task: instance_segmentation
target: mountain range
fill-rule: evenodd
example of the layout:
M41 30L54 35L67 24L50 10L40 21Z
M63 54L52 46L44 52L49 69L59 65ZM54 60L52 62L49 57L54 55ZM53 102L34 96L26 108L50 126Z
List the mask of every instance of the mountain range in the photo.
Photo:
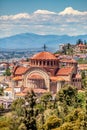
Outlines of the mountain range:
M63 44L67 43L76 44L76 41L79 39L84 40L82 41L86 40L87 42L87 34L85 35L72 36L64 35L41 35L30 33L21 33L23 34L18 34L13 36L2 38L0 38L0 48L11 49L22 49L27 48L25 49L30 48L36 48L41 47L45 44L47 45L45 46L51 47L58 48L59 44Z

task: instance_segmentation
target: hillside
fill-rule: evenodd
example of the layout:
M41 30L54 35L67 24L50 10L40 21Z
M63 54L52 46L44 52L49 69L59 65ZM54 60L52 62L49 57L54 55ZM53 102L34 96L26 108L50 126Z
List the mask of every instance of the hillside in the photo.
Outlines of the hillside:
M23 34L19 34L12 36L4 38L0 38L0 48L14 49L19 48L17 49L32 48L44 46L42 45L45 44L50 47L53 47L58 48L59 43L60 44L67 43L75 44L78 39L87 40L87 35L72 36L64 35L59 35L61 36L57 35L41 35L30 33L21 33Z

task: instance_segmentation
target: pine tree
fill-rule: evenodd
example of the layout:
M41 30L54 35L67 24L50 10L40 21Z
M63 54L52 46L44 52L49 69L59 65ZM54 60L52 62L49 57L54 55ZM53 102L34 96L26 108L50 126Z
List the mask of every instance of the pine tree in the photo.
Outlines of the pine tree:
M84 130L86 130L87 128L87 90L86 88L85 93L86 103L85 107L85 111L84 124Z
M24 111L25 109L24 115L24 119L23 123L24 123L27 129L28 130L37 130L36 123L35 110L35 108L34 108L36 104L36 97L33 91L32 89L30 93L28 92L25 98L25 104Z

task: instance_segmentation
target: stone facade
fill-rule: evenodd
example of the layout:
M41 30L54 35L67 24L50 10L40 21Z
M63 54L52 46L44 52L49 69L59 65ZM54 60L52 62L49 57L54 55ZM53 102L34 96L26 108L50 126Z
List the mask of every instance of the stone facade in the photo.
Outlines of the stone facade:
M30 66L27 68L22 67L16 68L15 69L13 73L13 77L14 87L17 86L23 86L24 90L26 88L38 89L39 90L41 89L43 92L43 89L50 92L55 93L59 91L64 84L71 84L75 86L79 89L81 89L81 77L78 78L77 73L77 63L76 61L72 59L68 59L64 60L65 59L59 59L52 54L53 53L47 52L41 52L33 56L30 60Z

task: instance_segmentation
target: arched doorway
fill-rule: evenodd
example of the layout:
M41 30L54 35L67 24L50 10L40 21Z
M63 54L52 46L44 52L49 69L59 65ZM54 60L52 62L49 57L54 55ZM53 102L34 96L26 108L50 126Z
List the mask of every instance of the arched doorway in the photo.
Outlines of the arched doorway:
M33 68L29 68L29 70L25 73L24 78L24 86L27 87L34 87L32 88L37 87L35 88L40 87L41 89L41 85L42 83L42 88L47 89L49 92L50 90L50 81L49 76L45 70L41 68L37 67L31 67Z

